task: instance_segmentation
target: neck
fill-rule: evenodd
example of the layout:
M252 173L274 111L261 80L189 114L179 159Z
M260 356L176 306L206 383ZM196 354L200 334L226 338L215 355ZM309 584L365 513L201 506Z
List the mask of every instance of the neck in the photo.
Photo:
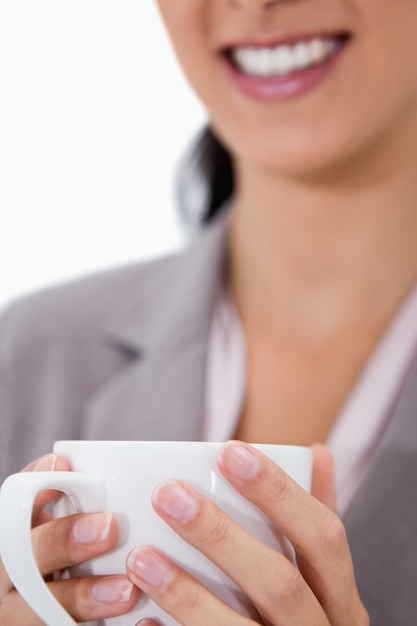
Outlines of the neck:
M296 181L241 163L237 166L238 184L231 230L230 282L244 326L265 329L280 341L313 345L327 343L358 328L362 330L368 325L382 329L393 315L417 278L417 177L413 167L417 159L405 154L401 160L396 153L396 163L380 162L357 168L341 176L333 175L331 181L322 180Z

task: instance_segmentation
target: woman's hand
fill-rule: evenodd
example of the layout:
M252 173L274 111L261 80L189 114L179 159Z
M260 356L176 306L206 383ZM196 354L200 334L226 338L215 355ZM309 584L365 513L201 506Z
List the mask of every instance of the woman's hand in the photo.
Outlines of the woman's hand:
M176 533L203 553L238 584L250 598L261 616L260 623L287 626L368 626L369 618L357 591L350 552L342 522L334 511L333 465L331 456L323 446L313 447L314 461L313 495L306 493L276 465L251 446L237 442L231 442L222 448L218 465L225 478L246 498L262 509L295 547L298 568L284 556L257 540L208 500L184 483L171 481L158 487L154 497L154 508ZM154 548L144 547L131 552L127 565L129 578L183 626L242 625L256 624L251 619L241 616L214 596L207 589ZM151 626L154 622L145 620L142 624Z
M87 515L73 515L53 521L45 506L60 496L55 491L43 491L37 498L34 509L32 539L35 556L40 570L52 592L75 621L82 622L101 619L123 614L131 610L135 606L140 592L134 588L126 576L88 577L63 580L59 580L59 571L105 553L114 547L118 538L118 527L111 515L106 513ZM0 559L0 625L5 626L39 626L44 623L31 610L14 588ZM66 460L51 454L35 461L21 471L44 471L55 470L66 471L70 469Z

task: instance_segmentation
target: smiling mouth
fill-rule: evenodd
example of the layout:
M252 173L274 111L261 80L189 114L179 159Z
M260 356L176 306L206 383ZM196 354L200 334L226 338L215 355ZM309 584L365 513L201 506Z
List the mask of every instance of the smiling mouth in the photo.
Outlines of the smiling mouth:
M238 72L251 77L262 79L280 78L292 75L326 63L338 54L347 45L351 38L349 34L344 33L336 35L318 36L313 38L298 40L292 44L288 43L272 46L259 46L243 45L230 48L225 53L228 60Z

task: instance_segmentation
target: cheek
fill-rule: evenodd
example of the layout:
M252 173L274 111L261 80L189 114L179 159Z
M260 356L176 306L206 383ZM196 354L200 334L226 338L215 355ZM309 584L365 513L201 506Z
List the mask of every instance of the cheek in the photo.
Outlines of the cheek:
M394 129L402 130L405 125L414 126L417 119L417 38L406 25L408 19L417 24L417 2L413 1L413 11L401 12L401 5L409 5L408 0L400 0L395 4L397 11L390 10L378 15L374 22L369 18L370 28L370 35L366 40L364 36L359 62L360 72L360 82L356 97L352 99L352 106L348 115L363 116L363 123L366 127L365 131L384 132ZM385 0L378 0L386 5Z
M382 95L390 100L394 97L407 99L417 91L417 38L414 26L417 22L417 4L416 0L361 0L355 0L359 5L363 5L363 14L359 36L363 50L362 56L364 68L369 80L369 90L373 84L383 92Z
M157 0L158 7L167 32L180 63L186 74L191 78L196 71L195 69L202 60L202 51L208 47L208 43L210 27L210 17L208 9L212 0L161 0Z

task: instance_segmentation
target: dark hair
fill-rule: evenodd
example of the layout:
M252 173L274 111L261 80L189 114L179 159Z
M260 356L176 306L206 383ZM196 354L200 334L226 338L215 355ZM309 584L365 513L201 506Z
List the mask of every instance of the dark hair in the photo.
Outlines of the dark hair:
M194 227L200 227L209 223L220 213L226 202L232 195L234 188L234 180L233 163L231 155L208 125L202 131L181 163L177 179L177 193L181 212L184 216L189 226Z

